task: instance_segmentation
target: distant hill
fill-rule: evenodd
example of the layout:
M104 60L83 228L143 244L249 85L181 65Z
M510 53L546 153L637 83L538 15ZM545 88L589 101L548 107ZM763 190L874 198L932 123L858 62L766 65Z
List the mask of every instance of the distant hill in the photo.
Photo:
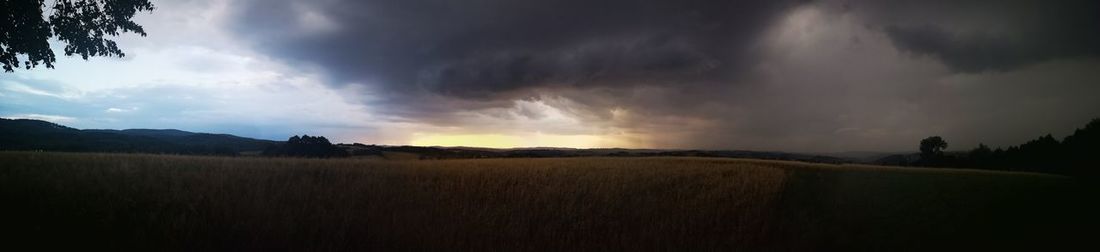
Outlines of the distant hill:
M172 129L128 129L124 130L94 129L80 130L45 121L24 119L0 119L0 150L10 150L88 152L114 152L213 155L238 155L245 152L259 153L285 146L287 142L255 139L225 134L198 133ZM421 159L505 158L558 157L584 157L601 156L624 157L677 156L743 158L798 161L821 163L853 163L859 160L822 155L775 152L714 150L679 150L607 148L597 149L553 148L546 147L503 149L463 147L384 146L357 144L339 144L334 146L351 156L381 156L385 153L403 153Z
M32 150L53 151L159 153L213 155L236 155L242 152L261 151L268 146L281 143L274 141L248 138L225 134L198 133L172 129L142 129L110 130L98 129L80 130L45 121L24 119L0 119L0 150Z
M630 149L610 148L588 149L560 148L524 148L502 149L463 147L433 147L411 146L388 146L353 144L340 144L336 146L345 150L353 156L368 156L375 155L384 156L384 153L403 153L414 154L420 159L452 159L475 158L530 158L553 157L643 157L666 156L701 157L715 157L781 160L839 164L846 163L855 163L857 160L821 155L777 152L714 150L672 150L650 149Z
M877 163L880 159L889 158L897 156L904 156L912 153L910 152L895 152L873 151L846 151L844 152L829 152L815 153L818 155L836 157L856 161L860 163Z
M94 132L98 132L115 133L136 136L166 137L183 137L198 134L198 133L191 132L173 129L130 129L122 130L100 129L90 129L84 131Z
M238 152L263 150L268 145L282 143L276 141L255 139L226 134L198 133L172 129L137 129L115 130L107 130L94 129L85 131L92 132L111 133L141 137L149 137L185 145L208 146L224 146Z

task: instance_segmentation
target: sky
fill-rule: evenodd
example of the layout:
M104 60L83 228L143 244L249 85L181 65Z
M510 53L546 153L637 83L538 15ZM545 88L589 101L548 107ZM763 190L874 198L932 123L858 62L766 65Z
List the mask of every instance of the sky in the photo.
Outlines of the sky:
M127 56L120 58L59 57L55 69L39 68L0 74L0 117L41 119L81 129L170 128L280 140L296 134L323 135L336 142L428 146L728 149L802 152L915 151L921 138L938 135L949 141L949 150L966 150L980 143L1006 148L1049 133L1061 138L1100 115L1100 4L1096 1L940 1L894 0L872 1L565 0L551 1L484 0L457 1L435 0L183 0L154 2L157 10L134 17L149 36L123 35L116 39ZM60 56L63 43L51 43Z

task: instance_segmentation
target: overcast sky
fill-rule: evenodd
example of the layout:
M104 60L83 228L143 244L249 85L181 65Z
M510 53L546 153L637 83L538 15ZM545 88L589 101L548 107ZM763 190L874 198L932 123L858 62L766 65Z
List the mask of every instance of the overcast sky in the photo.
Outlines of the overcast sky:
M38 69L0 74L0 117L42 119L78 128L172 128L281 140L295 134L325 135L337 142L504 147L524 146L735 149L807 152L872 151L915 151L920 138L940 134L958 151L984 143L994 146L1014 145L1050 133L1062 138L1100 114L1100 4L1096 1L745 1L683 0L679 1L593 0L524 1L510 0L314 0L191 0L155 2L157 10L137 16L149 37L127 35L117 38L126 58L59 58L56 69Z

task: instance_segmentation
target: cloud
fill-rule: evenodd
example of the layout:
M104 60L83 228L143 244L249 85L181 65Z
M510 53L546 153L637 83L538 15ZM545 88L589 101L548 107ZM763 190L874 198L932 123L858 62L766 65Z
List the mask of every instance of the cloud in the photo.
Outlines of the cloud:
M1100 8L1100 2L1088 0L1073 0L1056 2L1032 0L992 1L932 1L889 0L885 1L860 1L848 3L844 6L887 34L895 46L916 56L930 56L940 60L956 72L1009 71L1045 61L1063 59L1095 58L1100 55L1100 21L1096 17L1096 10Z
M1011 145L1044 133L1064 134L1100 114L1100 103L1089 95L1099 92L1097 66L1095 2L987 1L719 1L715 0L653 1L370 0L266 1L197 0L163 2L156 14L139 17L151 36L118 40L130 57L125 60L61 60L58 69L21 72L1 83L0 115L31 114L71 116L78 127L132 128L137 127L178 128L278 139L294 134L322 134L338 141L392 144L492 142L501 146L537 145L558 146L741 149L825 152L851 150L913 150L913 144L930 134L947 137L953 148L967 148L981 142L995 146Z
M1016 144L1046 133L1063 136L1100 114L1100 102L1085 95L1100 91L1095 82L1100 75L1087 69L1100 66L1097 60L1084 57L1054 59L1023 65L1005 71L961 72L936 57L912 57L911 52L897 48L891 35L874 26L869 26L867 17L859 13L841 11L826 4L813 4L790 11L760 38L760 56L744 83L711 88L708 93L722 93L711 106L677 106L682 115L691 115L711 122L710 126L678 138L669 144L718 148L741 147L774 150L829 151L844 150L912 150L919 139L932 135L946 136L959 149L971 148L981 142L998 146ZM688 96L698 100L708 96L693 94Z
M263 50L298 64L315 64L328 71L334 85L346 83L371 83L391 92L415 96L425 92L458 99L491 99L512 98L533 87L561 86L578 88L648 85L667 85L691 79L710 80L727 78L726 73L740 63L736 56L770 18L793 4L783 1L711 1L703 0L655 2L619 1L520 1L486 0L459 3L433 0L321 1L305 3L294 1L248 1L237 8L241 17L237 30ZM316 32L301 20L281 18L322 13L326 20L341 28L326 32Z
M110 107L105 110L105 112L112 113L121 113L132 112L138 110L138 108L137 107L127 108L120 108Z
M326 134L351 140L369 134L378 123L370 116L371 111L363 105L345 102L337 90L331 90L309 80L290 78L279 78L270 82L248 85L196 86L185 83L167 84L153 84L137 87L106 89L86 92L80 99L59 99L47 96L39 98L25 96L14 99L0 101L0 115L47 120L78 128L173 128L193 131L227 133L260 138L281 139L294 134Z
M940 28L933 26L909 27L889 26L884 30L898 48L919 55L932 55L938 58L954 70L962 72L979 72L987 70L1003 71L1013 69L1028 64L1043 60L1044 55L1036 55L1018 50L1019 45L1012 45L1013 41L1002 38L998 38L987 35L970 35L966 37L949 33Z
M55 123L60 124L65 124L72 123L77 121L77 119L72 117L57 115L33 114L13 114L2 117L8 119L24 119L41 120Z
M5 75L0 82L0 88L6 95L0 102L0 116L15 115L57 115L66 117L65 125L80 128L173 128L191 131L225 133L270 139L283 139L295 134L319 134L346 141L358 140L372 136L381 122L375 118L373 108L361 103L370 99L369 92L355 86L331 88L323 84L317 74L308 70L288 67L243 45L224 28L231 1L222 0L158 1L155 14L143 14L136 17L149 33L148 37L121 37L118 41L129 57L125 60L94 58L86 61L78 58L60 57L57 69L37 69ZM382 138L370 138L377 141L389 141Z
M690 106L706 99L691 97L719 83L733 83L751 62L754 38L787 9L801 4L795 1L579 1L517 1L487 0L458 3L447 1L336 1L305 2L287 1L247 1L235 7L239 17L234 29L256 48L291 65L304 66L324 72L327 86L360 85L380 94L373 97L368 106L385 108L382 115L391 121L418 124L435 130L461 128L453 134L483 134L487 131L520 133L538 131L548 134L592 135L625 132L640 134L611 113L659 116L656 111L675 113L672 109L659 108L661 104ZM335 28L324 31L309 29L302 19L284 19L311 13L320 13ZM545 111L558 111L562 122L529 124L522 121L545 119ZM682 94L686 96L665 96L652 90ZM671 100L645 105L642 100Z
M549 2L485 0L459 3L447 1L353 1L331 0L305 3L290 1L247 1L235 6L234 30L261 51L288 64L320 70L328 87L361 86L379 96L365 103L378 108L387 121L411 124L410 129L474 136L505 132L518 136L536 131L579 136L617 134L636 147L737 148L807 151L852 150L907 150L919 138L932 134L951 135L966 145L981 140L964 134L996 123L955 124L988 115L996 104L1026 114L1014 119L1002 114L986 118L992 121L1013 121L1019 127L983 138L1000 144L1029 129L1072 129L1072 124L1097 111L1060 102L1034 107L1011 105L1011 101L1040 95L1000 89L994 81L1021 74L1075 76L1057 85L1095 79L1083 69L1094 64L1096 33L1089 2L1046 3L1037 1L774 1L553 1ZM1031 119L1048 114L1070 115L1056 127L1041 127ZM979 99L959 96L978 87L989 90ZM323 30L300 17L323 16ZM1014 82L1019 91L1043 88L1037 84ZM1063 96L1080 103L1084 98L1054 90L1050 97ZM968 75L980 76L964 84L949 82ZM1071 71L1049 68L1063 63Z
M42 96L60 99L73 99L78 98L80 94L71 90L67 90L62 86L55 83L48 82L33 86L22 83L27 80L16 78L20 80L8 80L0 82L4 90L10 91L16 93L28 94L38 96Z

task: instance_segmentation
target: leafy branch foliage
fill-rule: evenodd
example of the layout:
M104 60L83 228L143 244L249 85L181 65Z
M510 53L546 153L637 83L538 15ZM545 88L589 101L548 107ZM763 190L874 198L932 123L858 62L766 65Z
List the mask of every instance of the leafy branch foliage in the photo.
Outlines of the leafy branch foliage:
M43 10L46 6L44 0L0 0L0 61L5 72L12 72L17 68L29 69L42 65L48 68L53 68L56 57L48 42L51 36L66 44L64 51L66 56L79 55L86 60L90 57L99 56L111 56L124 57L125 53L118 47L116 42L107 38L129 32L143 36L147 35L142 26L131 20L137 12L154 10L154 5L147 0L56 0L50 10L48 20L44 19Z

